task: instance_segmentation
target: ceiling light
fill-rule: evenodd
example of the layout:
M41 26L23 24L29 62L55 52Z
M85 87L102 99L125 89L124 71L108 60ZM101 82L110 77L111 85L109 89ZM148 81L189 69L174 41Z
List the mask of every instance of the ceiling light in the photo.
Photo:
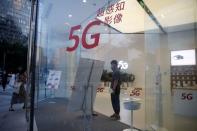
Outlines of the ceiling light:
M65 25L69 26L71 25L67 22L65 22Z
M86 3L88 1L84 0L83 1L83 3Z
M70 14L67 16L70 18L73 16Z
M163 14L161 14L161 18L165 18L165 15Z

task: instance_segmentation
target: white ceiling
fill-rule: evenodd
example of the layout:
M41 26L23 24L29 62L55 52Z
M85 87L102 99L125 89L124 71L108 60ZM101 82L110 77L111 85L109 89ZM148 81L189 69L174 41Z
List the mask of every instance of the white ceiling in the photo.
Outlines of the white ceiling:
M83 4L83 0L41 0L42 6L42 15L46 23L50 29L55 30L55 32L70 32L70 27L75 26L81 24L85 24L90 20L95 18L97 10L102 7L106 7L108 2L105 0L86 0L87 2ZM197 27L192 24L197 22L197 0L144 0L146 4L161 25L166 31L172 31L190 29ZM157 30L159 29L155 23L154 23L143 9L136 0L109 0L113 2L120 1L126 1L125 10L121 12L123 15L123 19L121 23L115 25L110 23L110 26L123 33L133 33L142 32L150 30ZM105 17L98 18L103 21ZM73 17L69 17L70 14ZM178 29L174 27L180 27Z
M151 17L145 17L145 12L142 7L141 7L137 1L138 0L119 0L118 3L125 2L125 6L124 10L122 10L118 12L112 13L113 18L114 18L116 14L121 13L123 15L122 18L122 22L118 23L115 23L114 25L113 21L110 25L111 26L119 31L123 33L131 33L144 32L145 29L150 30L154 29L158 29L158 28L154 22L149 18ZM106 17L111 16L111 14L109 15L104 14L106 15L97 18L104 22Z
M146 0L145 3L157 20L160 24L165 30L167 32L177 31L196 28L195 24L197 21L197 0ZM152 21L148 15L139 4L136 0L121 0L118 2L125 1L125 10L121 12L123 14L123 18L122 23L118 24L111 24L109 25L124 33L129 33L142 32L150 30L157 30L158 26ZM104 21L105 17L110 15L106 15L102 17L97 17L101 20Z
M161 24L163 27L167 27L181 25L188 24L192 23L197 22L197 0L146 0L145 2L146 4L150 9Z

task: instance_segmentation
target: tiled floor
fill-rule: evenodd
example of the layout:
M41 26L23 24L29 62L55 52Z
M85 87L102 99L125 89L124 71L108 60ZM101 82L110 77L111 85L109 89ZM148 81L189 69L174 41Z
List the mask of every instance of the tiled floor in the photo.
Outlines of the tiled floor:
M165 98L165 100L163 100L163 114L161 115L162 127L164 128L160 129L156 129L156 130L163 131L197 131L197 118L195 117L191 117L178 115L174 113L172 106L172 101L171 96L164 96L170 98ZM134 114L133 118L134 122L134 127L136 127L140 129L148 129L146 128L145 127L145 119L147 123L147 121L151 120L155 121L152 123L148 123L148 128L150 131L150 127L157 128L155 125L158 124L158 115L156 111L154 112L155 111L148 112L148 110L146 110L147 112L145 113L145 104L144 94L143 92L140 98L142 99L141 102L142 104L141 109L134 111ZM94 110L106 115L109 116L113 113L110 96L110 94L105 90L106 91L97 93L96 99L94 105ZM123 92L120 96L121 104L121 111L120 113L121 119L120 121L126 124L130 125L131 118L130 115L130 111L124 109L123 104L124 99L128 97L128 95L124 95ZM155 110L154 107L157 105L153 102L148 104L150 105L146 105L153 108L152 110ZM144 117L148 115L148 119L147 117ZM152 113L154 114L149 114Z
M197 131L197 118L195 117L190 117L178 115L174 114L174 112L172 106L172 98L169 94L168 96L164 96L166 100L163 100L163 114L161 115L162 119L162 127L164 127L165 128L158 130L161 131ZM157 128L154 124L158 123L157 117L155 117L157 112L151 111L153 112L149 112L147 109L145 113L145 101L143 90L142 93L140 97L142 99L141 102L142 104L141 109L134 111L134 126L140 129L146 129L145 126L145 121L146 119L146 124L150 120L157 120L152 123L148 123L149 128L151 125L153 128ZM108 90L104 90L104 92L101 92L97 93L96 99L94 105L94 110L103 114L107 116L110 116L113 112L111 103L110 99L110 95L108 92ZM1 104L0 110L1 112L5 112L11 116L13 116L12 112L8 112L8 110L10 99L10 93L8 90L5 92L0 91L2 93L0 96L0 106ZM121 119L120 121L126 124L130 125L131 118L130 115L130 111L126 110L123 106L123 102L125 98L128 98L128 95L124 93L123 92L120 96L121 104L121 109L120 116L121 114ZM149 107L153 107L148 110L153 110L156 105L153 101L153 103L150 102L148 105L146 102L146 108ZM16 105L15 108L16 109L20 111L22 106L23 105ZM3 122L0 122L1 126ZM151 96L145 96L147 97L145 98L149 97ZM17 114L15 111L15 112L17 117ZM147 115L149 115L148 119ZM20 118L24 118L24 115L23 117Z
M113 110L112 108L110 94L105 90L106 91L102 92L97 93L97 94L94 106L94 110L99 112L105 115L109 116L113 114ZM140 102L142 103L140 109L133 112L134 126L135 127L142 129L145 129L145 117L144 102L143 96L140 96L141 100ZM125 101L123 100L130 97L127 94L121 93L120 97L121 105L120 103L121 109L120 113L121 119L120 121L126 124L130 125L131 121L131 112L128 110L124 109L123 102Z

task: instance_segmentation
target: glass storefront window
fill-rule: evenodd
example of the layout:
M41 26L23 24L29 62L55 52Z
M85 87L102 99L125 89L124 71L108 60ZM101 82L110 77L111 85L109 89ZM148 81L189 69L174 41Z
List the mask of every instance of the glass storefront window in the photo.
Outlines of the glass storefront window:
M148 1L138 0L79 1L65 0L52 1L46 0L44 1L40 0L38 7L37 31L36 33L37 39L36 44L37 48L35 73L36 75L35 92L35 122L38 130L89 130L91 131L96 130L119 131L130 127L137 130L159 130L173 131L196 130L196 94L197 88L196 47L197 35L196 31L197 13L196 0L187 1L167 0L163 1L147 0ZM114 59L118 61L120 72L121 81L120 92L120 118L115 121L109 117L114 113L111 103L111 95L110 91L111 81L114 75L112 72L110 62ZM195 61L190 65L174 65L170 62L174 59L179 60L186 59L186 57ZM184 55L180 52L173 57L173 51L188 51L193 50L192 56ZM93 116L95 112L99 116Z
M197 48L196 39L197 37L196 32L196 28L197 4L195 0L187 1L188 2L180 1L155 1L149 0L144 2L152 12L152 18L154 17L163 30L161 33L156 33L152 31L146 30L145 34L146 58L146 76L145 74L146 82L146 96L145 100L146 106L146 128L152 130L162 130L175 131L177 130L182 131L189 130L193 131L197 129L195 124L197 120L196 107L197 107L196 102L196 69L196 46ZM145 15L146 19L148 19L149 15ZM145 24L145 28L149 28L147 24Z

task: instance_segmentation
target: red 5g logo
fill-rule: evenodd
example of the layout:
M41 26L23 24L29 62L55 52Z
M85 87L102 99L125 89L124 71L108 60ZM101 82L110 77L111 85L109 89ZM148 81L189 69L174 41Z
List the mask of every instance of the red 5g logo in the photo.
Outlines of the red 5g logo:
M130 96L140 96L141 94L141 92L142 88L134 88L131 93Z
M82 46L87 49L90 49L95 47L98 46L100 35L100 33L97 33L93 35L91 35L91 39L94 39L94 42L92 44L88 44L86 40L86 36L88 31L92 26L99 25L101 24L101 21L97 20L97 21L90 22L86 27L83 32L82 35ZM67 47L67 49L66 50L70 52L75 50L78 47L80 38L79 37L78 35L74 35L73 32L77 30L81 29L81 25L77 25L77 26L72 27L70 31L69 40L74 40L75 42L74 46L72 47Z
M181 99L184 100L192 100L193 98L192 94L190 93L186 94L188 93L182 93L181 95Z

